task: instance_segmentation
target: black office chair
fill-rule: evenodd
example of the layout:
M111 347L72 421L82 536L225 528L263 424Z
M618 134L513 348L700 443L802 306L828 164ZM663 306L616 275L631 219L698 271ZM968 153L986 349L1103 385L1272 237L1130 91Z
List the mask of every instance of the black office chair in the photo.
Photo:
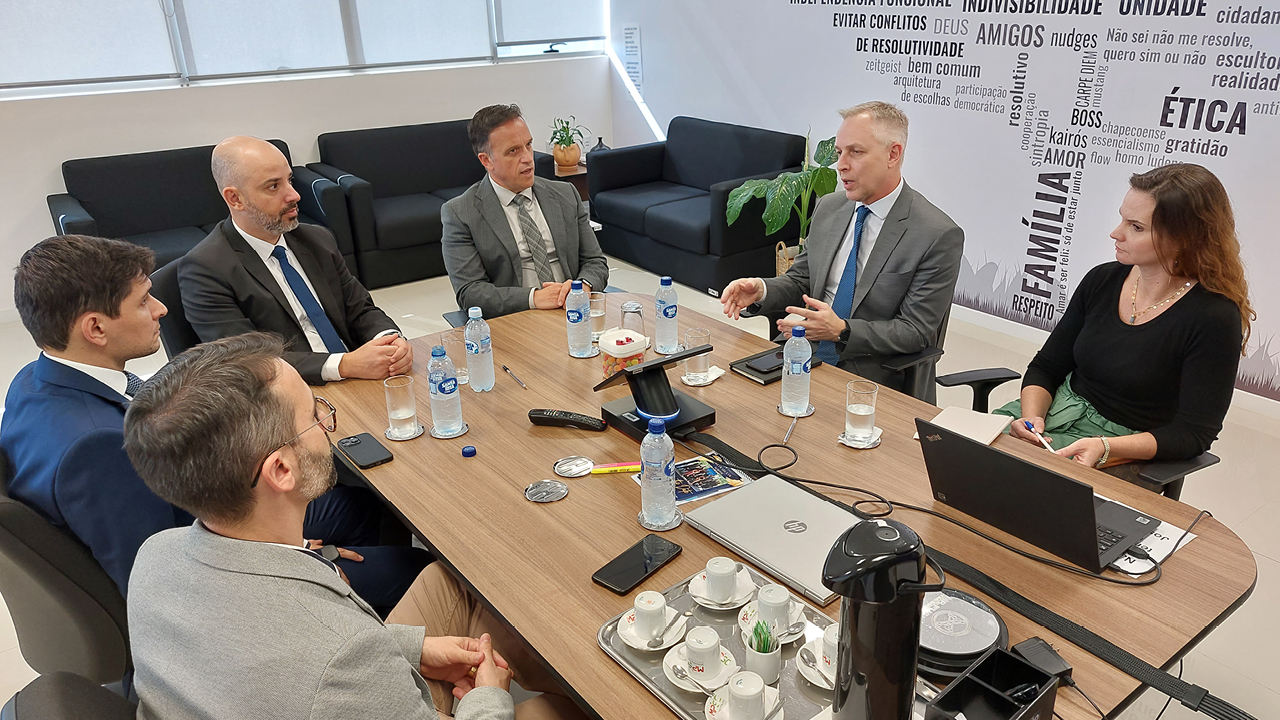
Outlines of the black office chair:
M186 319L178 284L177 267L181 259L170 262L152 273L152 296L161 301L167 308L167 314L160 319L161 338L167 355L170 359L190 348L200 343L200 338Z
M0 451L0 593L8 605L24 660L39 673L71 672L98 684L118 683L131 668L125 601L115 584L84 545L22 503L8 497L8 484L12 470L7 457Z
M16 694L0 710L0 720L134 720L137 709L133 703L103 687L83 677L68 672L56 672L39 676Z
M1179 500L1186 476L1191 473L1218 463L1221 459L1211 453L1206 452L1194 458L1176 461L1138 461L1112 466L1102 471L1152 491L1160 493L1174 500ZM937 384L946 387L968 385L973 391L972 410L985 413L989 411L989 395L998 385L1021 378L1021 374L1008 368L986 368L949 374L936 377Z

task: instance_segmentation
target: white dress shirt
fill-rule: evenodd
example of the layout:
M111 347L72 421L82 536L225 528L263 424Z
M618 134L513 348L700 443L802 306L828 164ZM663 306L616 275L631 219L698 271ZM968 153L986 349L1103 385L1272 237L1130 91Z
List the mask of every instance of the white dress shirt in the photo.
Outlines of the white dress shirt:
M543 288L533 263L531 253L521 231L518 208L512 201L517 194L502 186L489 175L488 177L502 207L519 248L522 271L522 284L531 288L529 299L529 309L536 309L533 297L533 291ZM531 186L518 194L532 200L532 206L529 212L535 224L542 235L555 282L562 283L566 278L564 270L559 261L558 254L548 225Z
M894 190L884 197L868 205L869 212L864 219L857 260L857 279L861 280L863 271L887 216L900 195L903 187L901 178ZM825 286L822 300L828 304L833 301L854 242L854 231L856 224L857 208L863 205L859 202L832 263Z
M49 359L81 372L98 381L117 392L125 399L129 399L125 392L127 388L127 378L123 371L86 364L50 355L42 352L45 357Z

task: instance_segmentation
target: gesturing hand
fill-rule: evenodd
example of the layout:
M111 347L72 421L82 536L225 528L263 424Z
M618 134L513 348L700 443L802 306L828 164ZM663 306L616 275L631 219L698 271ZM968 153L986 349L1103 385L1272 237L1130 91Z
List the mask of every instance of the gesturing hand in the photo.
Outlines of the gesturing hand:
M804 295L803 300L808 307L791 306L786 308L787 312L801 317L800 322L784 318L778 321L778 329L789 337L792 327L796 326L805 327L806 338L817 341L825 340L837 341L847 325L831 308L829 304Z
M742 310L764 298L764 284L760 278L743 278L732 281L722 292L720 299L724 313L729 317L736 320L740 318L740 314Z

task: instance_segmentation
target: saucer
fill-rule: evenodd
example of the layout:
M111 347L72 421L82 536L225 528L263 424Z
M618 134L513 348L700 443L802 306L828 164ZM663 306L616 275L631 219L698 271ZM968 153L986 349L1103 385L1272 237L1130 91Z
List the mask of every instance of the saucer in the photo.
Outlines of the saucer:
M815 670L800 661L797 653L795 665L802 677L820 690L825 690L827 684L834 684L834 673L828 675L825 670ZM801 647L809 649L820 664L822 663L822 651L823 637L818 637ZM825 678L826 684L822 682ZM821 674L821 678L816 677Z
M756 590L756 586L750 578L750 574L745 567L736 574L736 585L734 597L726 600L724 605L709 604L698 596L707 596L706 570L701 571L688 582L688 591L694 602L703 607L713 610L734 610L751 600Z
M633 608L619 620L617 627L617 633L624 643L635 650L644 651L653 651L664 650L673 646L683 638L688 618L682 618L678 620L668 629L662 639L662 644L657 647L648 647L648 641L638 636L635 630L635 612ZM672 616L680 613L670 606L665 608L664 625L671 622Z
M702 693L700 689L691 683L677 678L670 668L675 665L682 665L688 673L687 659L684 654L685 643L681 642L669 650L663 658L662 663L663 671L667 679L675 686L683 690L694 693ZM727 683L730 677L737 673L740 669L731 652L722 643L720 660L722 669L721 674L713 678L704 678L700 679L701 684L707 688L717 688Z
M704 708L706 718L714 720L733 720L729 704L729 693L727 685L716 690L712 697L707 698ZM765 716L769 713L781 699L778 690L769 685L765 685L763 691L765 702ZM785 715L785 708L778 711L771 720L782 720Z
M757 600L751 600L738 614L738 625L744 639L750 637L750 632L756 621L758 605ZM804 618L804 604L793 597L787 624L789 626ZM794 634L784 634L778 637L780 644L786 644L804 636L804 629Z
M883 431L880 427L874 427L872 438L868 441L856 441L849 438L842 432L837 438L838 442L848 447L856 449L869 449L877 447L880 443Z

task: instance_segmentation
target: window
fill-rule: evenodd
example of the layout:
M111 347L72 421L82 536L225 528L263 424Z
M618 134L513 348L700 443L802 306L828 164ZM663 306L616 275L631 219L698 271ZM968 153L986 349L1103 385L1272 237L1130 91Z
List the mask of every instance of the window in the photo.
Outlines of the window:
M188 74L192 77L273 71L339 67L349 64L340 4L338 0L274 0L267 2L252 0L182 0L178 3L185 42Z
M490 57L490 45L488 11L485 0L362 0L355 4L364 64L379 64Z
M548 44L553 41L568 40L603 39L605 35L604 20L604 2L600 0L494 0L497 41L498 46L521 44Z

